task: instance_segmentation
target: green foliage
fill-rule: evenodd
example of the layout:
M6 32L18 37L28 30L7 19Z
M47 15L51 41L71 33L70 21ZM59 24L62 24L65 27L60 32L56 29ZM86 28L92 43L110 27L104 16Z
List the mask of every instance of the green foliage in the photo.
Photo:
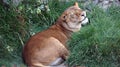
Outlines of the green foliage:
M90 5L89 6L91 11L87 13L87 15L89 18L91 23L88 25L87 25L80 30L80 32L74 33L70 41L68 42L70 51L71 51L71 54L68 60L66 61L68 62L70 66L79 65L79 66L98 67L119 67L120 57L120 45L119 47L120 41L120 16L120 7L113 6L108 9L107 11L103 11L103 10L97 7ZM55 23L56 20L65 9L70 6L73 5L73 1L66 3L62 3L58 2L58 0L50 0L47 6L49 6L50 11L45 10L45 11L40 9L40 7L41 3L36 0L35 1L29 0L27 0L21 4L17 7L16 8L10 7L12 8L7 9L1 5L0 6L0 67L4 65L8 67L15 65L22 66L24 67L21 55L23 46L30 36L38 32L48 28L50 26ZM23 24L18 18L18 16L22 16L24 19L24 26ZM81 9L82 8L87 8L85 7L80 4ZM24 34L24 35L22 34L23 32Z
M21 30L26 30L27 28L26 26L22 26L21 22L17 19L17 16L20 14L16 12L15 9L16 8L10 8L8 9L4 7L1 5L0 6L0 66L4 65L5 64L7 66L9 66L8 62L9 64L10 62L15 60L21 62L22 62L22 59L20 58L23 44L20 42L24 42L26 40L27 36L23 37L22 38Z

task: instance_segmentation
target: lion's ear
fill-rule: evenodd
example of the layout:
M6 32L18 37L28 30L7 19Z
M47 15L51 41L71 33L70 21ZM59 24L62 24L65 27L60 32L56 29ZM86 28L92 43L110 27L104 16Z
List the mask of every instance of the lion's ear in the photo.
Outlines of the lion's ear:
M70 17L70 15L68 13L64 13L61 17L61 18L65 23Z
M63 21L66 21L67 17L67 15L63 15L62 18Z
M75 1L74 6L79 7L78 2L76 2Z

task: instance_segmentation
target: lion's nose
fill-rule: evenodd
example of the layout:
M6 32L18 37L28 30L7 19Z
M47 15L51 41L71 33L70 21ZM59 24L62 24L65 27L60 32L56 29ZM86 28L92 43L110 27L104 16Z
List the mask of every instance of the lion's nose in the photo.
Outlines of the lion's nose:
M83 11L81 15L82 16L86 17L86 11Z
M83 16L84 16L84 14L80 15Z

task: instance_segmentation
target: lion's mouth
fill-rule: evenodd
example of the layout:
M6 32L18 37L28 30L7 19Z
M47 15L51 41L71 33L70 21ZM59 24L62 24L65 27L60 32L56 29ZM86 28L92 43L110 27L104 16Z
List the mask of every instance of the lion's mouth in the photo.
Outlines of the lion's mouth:
M83 26L89 23L89 21L87 17L85 17L81 22L82 27Z
M88 17L85 16L83 20L80 21L81 23Z

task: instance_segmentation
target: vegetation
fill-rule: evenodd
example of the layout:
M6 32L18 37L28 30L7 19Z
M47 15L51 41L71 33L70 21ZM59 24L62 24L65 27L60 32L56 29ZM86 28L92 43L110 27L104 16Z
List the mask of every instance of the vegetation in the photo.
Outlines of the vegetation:
M119 61L120 57L120 33L119 35L120 31L120 22L119 24L120 20L117 18L120 18L120 16L117 16L120 14L120 10L119 7L110 7L108 11L104 12L104 11L97 7L96 7L92 9L91 13L88 13L90 20L91 21L90 25L87 26L82 28L80 32L74 34L71 41L70 41L69 45L71 52L70 58L68 60L69 64L72 65L83 65L91 67L119 67L120 59Z
M71 52L71 54L68 60L67 61L70 66L75 66L75 65L91 67L119 67L120 59L120 18L120 7L113 6L108 9L109 10L104 11L100 8L97 6L89 5L90 11L88 11L87 15L89 18L91 23L90 24L83 27L82 28L79 32L73 34L72 38L71 39L68 43L69 48ZM30 36L31 36L35 33L43 30L46 29L53 24L60 15L65 9L73 4L73 2L64 3L60 3L56 0L52 0L52 1L48 3L50 11L43 11L39 9L40 5L37 1L31 2L27 0L25 0L29 2L26 2L21 4L17 7L14 7L6 8L2 5L0 5L0 67L2 66L11 67L15 65L25 67L25 65L23 63L21 55L23 46ZM80 7L85 9L87 7L82 6L82 4L80 4ZM34 3L36 4L31 4Z

